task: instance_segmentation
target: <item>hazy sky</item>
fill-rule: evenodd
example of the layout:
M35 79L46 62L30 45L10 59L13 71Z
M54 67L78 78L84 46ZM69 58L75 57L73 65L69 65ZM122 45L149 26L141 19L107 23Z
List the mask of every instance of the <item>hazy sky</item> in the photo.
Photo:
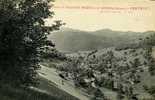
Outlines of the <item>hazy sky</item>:
M82 30L89 31L95 31L101 29L109 28L109 29L125 31L140 31L155 30L155 1L141 0L56 0L54 4L55 6L54 10L55 14L55 19L57 19L61 20L66 23L65 27ZM49 20L48 23L50 23ZM126 1L131 1L129 2Z

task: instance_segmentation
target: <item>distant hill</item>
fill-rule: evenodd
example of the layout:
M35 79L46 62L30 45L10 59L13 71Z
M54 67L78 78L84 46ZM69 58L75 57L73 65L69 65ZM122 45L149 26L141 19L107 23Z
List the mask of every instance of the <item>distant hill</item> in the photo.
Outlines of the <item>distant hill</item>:
M135 32L129 32L113 31L109 29L97 30L99 31L90 32L78 30L67 28L62 28L62 29L56 32L53 32L50 36L49 34L49 39L54 40L52 41L56 44L56 48L61 51L68 52L86 51L91 50L97 49L101 49L109 47L117 47L121 46L134 45L138 44L139 40L139 38L143 38L152 33L153 33L152 31L144 32L145 33Z

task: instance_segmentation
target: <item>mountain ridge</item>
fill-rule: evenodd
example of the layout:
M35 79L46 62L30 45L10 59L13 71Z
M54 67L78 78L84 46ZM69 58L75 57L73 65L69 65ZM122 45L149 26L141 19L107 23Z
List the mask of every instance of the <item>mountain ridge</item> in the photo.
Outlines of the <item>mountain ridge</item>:
M150 34L154 33L154 31L140 32L133 32L129 31L125 32L121 31L114 31L110 29L105 29L99 30L92 32L84 31L68 28L61 28L60 30L52 33L52 35L49 35L48 39L53 40L53 41L56 45L56 48L61 51L69 51L71 52L84 51L97 49L101 49L111 47L115 47L128 45L135 44L139 43L139 38L144 38Z

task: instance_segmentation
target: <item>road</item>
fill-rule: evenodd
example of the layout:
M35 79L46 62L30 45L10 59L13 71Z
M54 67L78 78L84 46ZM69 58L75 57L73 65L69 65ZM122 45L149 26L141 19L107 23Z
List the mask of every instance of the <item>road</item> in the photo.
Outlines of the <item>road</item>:
M79 89L75 87L73 83L69 81L65 80L64 80L60 77L59 76L57 72L56 73L56 69L52 68L44 67L46 66L41 65L41 70L39 71L39 75L52 82L55 84L56 84L57 87L62 90L76 97L81 100L90 100L90 98L85 94L87 93L85 93Z

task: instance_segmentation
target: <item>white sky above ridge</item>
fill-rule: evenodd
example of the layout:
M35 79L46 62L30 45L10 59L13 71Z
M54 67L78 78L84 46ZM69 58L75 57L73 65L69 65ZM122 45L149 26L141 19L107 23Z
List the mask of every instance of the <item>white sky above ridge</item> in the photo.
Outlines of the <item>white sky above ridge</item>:
M54 4L54 9L55 15L54 19L62 20L62 21L66 23L65 27L67 27L80 30L89 31L94 31L102 29L109 29L121 31L129 31L142 32L150 30L155 30L155 1L141 0L134 0L133 2L130 0L130 2L125 1L121 0L78 0L80 1L72 0L56 0ZM48 24L50 24L51 20L48 20ZM113 1L115 2L110 2Z

